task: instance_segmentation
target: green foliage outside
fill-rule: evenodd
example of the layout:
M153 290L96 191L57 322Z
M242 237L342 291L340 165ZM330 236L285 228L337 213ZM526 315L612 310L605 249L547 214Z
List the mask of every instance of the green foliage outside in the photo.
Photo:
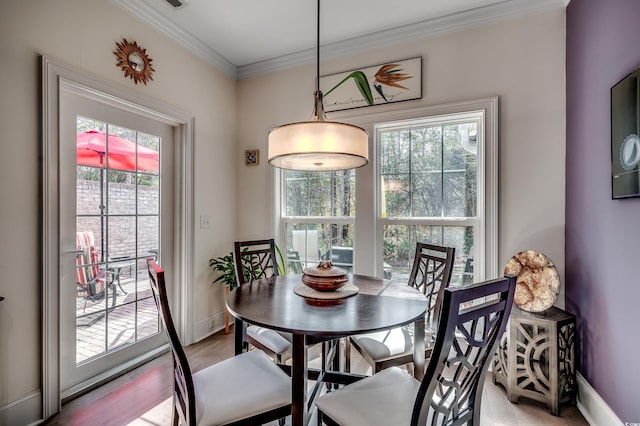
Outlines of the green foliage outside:
M473 217L477 215L477 155L461 144L463 127L470 124L438 125L399 130L388 130L380 133L380 151L383 192L383 216L397 218L440 218ZM456 247L458 263L464 263L473 244L473 228L456 226L390 225L384 227L384 261L394 267L406 267L411 264L416 241Z
M477 154L464 147L461 142L463 129L467 130L475 125L469 123L457 123L449 125L434 125L398 130L387 130L380 132L378 146L383 189L383 216L402 219L472 217L477 216ZM342 172L309 172L285 171L286 210L283 214L289 217L350 217L355 215L355 172L351 170ZM456 247L458 264L463 264L473 244L473 228L458 226L435 226L398 225L384 227L384 262L395 268L405 268L411 263L417 241ZM292 230L318 230L318 247L323 258L331 247L353 247L353 230L351 225L336 224L289 223L286 230L288 251L292 249Z

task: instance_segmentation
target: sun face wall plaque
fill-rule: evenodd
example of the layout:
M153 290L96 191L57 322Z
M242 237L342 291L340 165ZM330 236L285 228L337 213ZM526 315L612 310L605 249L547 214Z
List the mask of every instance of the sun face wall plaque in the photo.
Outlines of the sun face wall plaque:
M126 38L120 43L116 42L117 49L113 52L117 58L117 66L123 69L125 77L129 77L134 80L135 84L141 82L146 85L148 80L153 80L152 75L155 70L151 64L152 60L146 53L147 50L137 45L137 42L130 43Z

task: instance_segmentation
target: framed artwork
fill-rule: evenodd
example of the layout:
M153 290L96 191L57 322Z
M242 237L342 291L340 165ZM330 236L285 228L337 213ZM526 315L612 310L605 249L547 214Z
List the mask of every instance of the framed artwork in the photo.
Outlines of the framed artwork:
M258 165L259 163L259 150L255 149L256 150L245 150L245 165Z
M639 106L640 96L640 85L638 80L640 76L640 68L638 68L611 88L611 160L612 198L614 199L640 196L640 176L638 168L640 161L640 110Z
M422 57L394 61L382 64L320 77L320 89L323 94L324 111L328 112L363 107L417 99L422 98Z

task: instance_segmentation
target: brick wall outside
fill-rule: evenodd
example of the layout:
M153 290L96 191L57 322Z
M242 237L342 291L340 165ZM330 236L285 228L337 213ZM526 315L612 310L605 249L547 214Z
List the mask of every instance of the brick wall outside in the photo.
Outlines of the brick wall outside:
M138 257L138 276L146 275L145 259L151 255L150 250L158 250L158 231L159 187L139 185L136 192L135 184L109 182L109 197L104 193L105 207L104 227L109 244L105 248L106 254L112 259L117 256L127 256L132 259ZM101 245L100 194L98 181L77 180L77 218L76 231L91 231L94 236L96 249L101 253ZM136 249L136 206L138 215L137 252Z

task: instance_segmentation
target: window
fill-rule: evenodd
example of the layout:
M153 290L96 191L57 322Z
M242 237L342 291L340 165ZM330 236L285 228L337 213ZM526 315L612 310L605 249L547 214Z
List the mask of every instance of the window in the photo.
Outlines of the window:
M320 260L332 260L334 264L351 271L353 264L353 253L355 202L355 172L352 170L336 172L306 172L283 170L281 173L283 186L281 226L283 230L288 272L300 273L305 268L317 265Z
M345 172L303 172L280 170L276 173L278 209L275 216L279 245L286 248L289 272L298 272L321 259L328 259L337 265L359 274L372 275L406 282L412 262L416 241L456 247L456 258L452 283L474 282L498 276L497 255L498 172L497 155L497 116L498 98L488 98L444 105L361 113L335 113L332 119L358 125L368 130L370 137L369 166Z
M484 112L474 112L450 114L378 125L374 126L377 151L378 199L378 241L382 242L382 259L385 271L391 272L391 279L406 282L411 269L416 242L456 247L457 251L451 283L465 284L481 279L474 269L474 260L483 253L477 249L484 234L483 218L484 206L484 191L480 186L485 168L480 160L484 142Z

